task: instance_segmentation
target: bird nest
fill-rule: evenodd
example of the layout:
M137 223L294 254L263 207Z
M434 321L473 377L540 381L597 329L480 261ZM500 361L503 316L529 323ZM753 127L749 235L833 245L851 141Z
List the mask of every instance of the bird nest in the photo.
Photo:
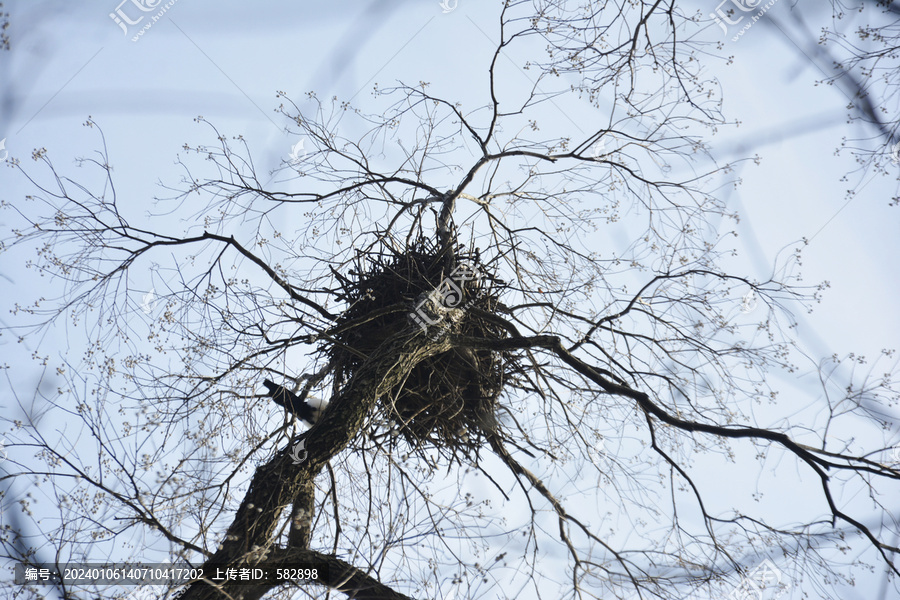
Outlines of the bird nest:
M499 306L498 296L504 286L481 261L478 250L466 253L436 246L426 238L420 238L402 252L388 250L376 255L360 255L346 277L334 271L341 286L339 297L348 305L336 324L336 333L326 349L334 366L338 385L347 382L365 361L384 341L405 328L423 327L431 339L451 333L481 338L501 339L506 333L490 316ZM471 457L470 450L477 452L485 436L497 432L495 415L504 381L505 357L503 353L484 349L455 348L425 359L415 366L405 381L379 398L379 407L391 427L417 449L427 445L455 454L458 449Z

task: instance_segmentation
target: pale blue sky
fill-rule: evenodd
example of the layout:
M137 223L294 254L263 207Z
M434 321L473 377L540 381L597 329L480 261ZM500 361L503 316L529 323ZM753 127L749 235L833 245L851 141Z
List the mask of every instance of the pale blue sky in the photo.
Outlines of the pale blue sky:
M98 145L97 133L81 125L89 115L104 128L121 204L138 223L161 191L155 183L175 184L182 173L174 161L184 143L210 143L209 129L192 121L200 114L226 136L243 135L262 174L280 167L299 138L284 133L287 120L275 113L277 89L299 102L306 91L315 90L320 98L350 99L365 111L374 84L431 82L430 92L472 108L485 104L484 76L496 31L492 3L462 0L447 14L435 0L312 3L178 2L135 43L108 17L117 4L98 0L81 3L37 0L10 4L13 51L0 55L0 138L6 138L6 150L25 164L34 148L45 147L56 164L77 175L72 158L91 154ZM837 88L813 85L823 75L775 28L763 20L736 42L724 39L722 54L735 57L731 65L711 59L707 69L721 81L727 117L741 120L740 128L724 128L708 142L720 163L759 153L761 164L743 163L737 170L744 183L734 190L722 179L721 195L742 215L738 245L742 252L733 269L765 279L777 254L803 237L812 239L804 252L804 280L810 284L827 279L832 284L813 314L801 314L797 335L812 358L849 352L874 355L900 341L900 320L895 309L900 285L894 258L900 254L899 209L887 207L897 178L865 176L857 197L847 204L841 174L854 168L852 157L833 155L843 136L861 134L846 124L846 100ZM30 292L45 294L46 288L9 255L5 255L0 272L14 283L0 305L0 318L9 322L7 307ZM31 388L39 375L26 350L4 335L4 362L15 367L8 375L15 390ZM808 23L827 15L823 2L779 0L770 13L788 22L789 11L806 11ZM565 116L546 104L548 125L593 119L595 109L584 103L568 102ZM0 198L15 203L30 191L21 178L4 168L0 172ZM872 600L884 574L858 571L858 586L844 597ZM44 352L66 353L65 340L45 339ZM11 406L7 380L0 382L1 405ZM691 4L704 14L712 11L716 4L695 0ZM790 382L789 386L815 395L808 382ZM707 31L710 40L721 38L715 26ZM131 281L141 290L140 274ZM517 85L528 85L526 72Z

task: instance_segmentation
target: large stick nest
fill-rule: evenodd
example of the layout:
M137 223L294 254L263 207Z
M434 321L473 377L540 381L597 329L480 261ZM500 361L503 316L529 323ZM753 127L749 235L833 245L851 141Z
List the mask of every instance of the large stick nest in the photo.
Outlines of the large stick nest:
M325 349L334 365L338 385L345 383L381 343L402 329L427 324L427 336L434 337L453 333L482 338L502 338L506 332L487 316L499 307L499 294L504 285L481 260L478 251L464 252L446 247L442 249L426 238L420 238L402 251L388 250L376 255L368 254L358 257L349 278L334 272L341 285L340 297L348 306L337 321L337 333ZM506 357L500 352L462 348L448 351L424 360L411 371L407 379L378 400L385 419L417 449L429 445L455 454L459 450L469 456L476 454L485 437L497 433L496 411L505 376Z

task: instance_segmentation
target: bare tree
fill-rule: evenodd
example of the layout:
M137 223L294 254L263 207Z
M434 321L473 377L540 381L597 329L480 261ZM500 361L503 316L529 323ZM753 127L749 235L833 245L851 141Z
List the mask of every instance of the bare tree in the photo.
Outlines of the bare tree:
M821 30L818 41L834 70L834 74L824 80L825 84L839 84L852 94L849 118L870 125L872 130L878 134L874 139L883 143L881 150L900 140L900 113L897 101L898 86L900 82L896 68L900 50L900 6L892 0L879 0L867 2L851 11L849 6L839 0L833 0L832 4L832 22ZM852 31L844 31L843 21L850 21L850 12L863 12L867 22L856 24Z
M858 126L852 135L845 136L836 152L849 152L856 160L858 168L840 178L840 182L849 182L848 198L852 198L863 185L876 176L888 176L900 182L900 103L900 71L897 66L900 55L900 6L895 0L865 0L853 4L838 0L830 0L830 8L817 4L811 18L806 5L796 5L787 13L787 18L774 16L770 11L765 14L789 41L788 46L793 47L803 61L809 60L821 75L815 83L828 92L836 88L844 99L848 123ZM889 201L892 206L900 202L897 187Z
M150 220L119 198L106 148L82 163L101 177L92 183L64 176L41 149L32 157L47 170L40 175L15 163L37 191L24 202L6 205L22 222L2 250L37 244L33 267L66 283L59 299L18 307L22 318L33 316L31 337L67 321L87 339L83 357L57 369L69 382L42 409L66 426L52 431L35 414L16 420L14 446L37 449L36 460L8 469L3 481L47 481L60 511L54 524L34 523L61 562L107 559L188 561L191 565L326 565L316 581L218 582L206 577L180 589L181 598L327 597L335 591L356 599L450 597L673 598L734 593L736 580L768 561L780 565L778 585L814 575L829 583L850 575L834 565L834 554L863 542L895 574L896 507L886 502L900 475L888 456L898 434L889 412L898 395L889 373L844 379L842 365L865 362L855 356L812 363L823 393L800 402L778 396L807 361L792 337L793 311L810 308L826 285L800 286L800 249L783 258L765 281L730 271L730 213L710 188L712 175L731 169L706 155L702 134L722 124L718 92L704 77L692 18L668 1L567 8L554 2L506 2L485 79L485 104L472 110L429 92L425 83L378 90L367 112L339 100L284 100L280 110L307 143L274 183L257 173L247 140L218 132L210 146L186 147L206 162L184 160L185 178ZM327 397L328 405L308 431L263 392L265 378L286 386L302 401ZM759 500L778 491L765 477L771 468L819 505L788 513ZM587 130L561 115L579 93L606 110ZM8 528L2 538L7 558L29 559L20 535ZM159 276L149 296L131 282L150 270ZM73 598L96 591L62 584L63 593ZM789 422L800 404L807 420ZM533 80L522 88L520 66ZM182 232L172 214L189 222Z

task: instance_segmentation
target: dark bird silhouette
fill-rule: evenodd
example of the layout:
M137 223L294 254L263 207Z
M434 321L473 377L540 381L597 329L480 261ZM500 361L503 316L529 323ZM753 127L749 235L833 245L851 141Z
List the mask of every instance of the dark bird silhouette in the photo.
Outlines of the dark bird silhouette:
M290 413L312 425L316 422L319 413L319 409L315 408L293 393L284 387L266 379L263 383L274 402L287 409Z

